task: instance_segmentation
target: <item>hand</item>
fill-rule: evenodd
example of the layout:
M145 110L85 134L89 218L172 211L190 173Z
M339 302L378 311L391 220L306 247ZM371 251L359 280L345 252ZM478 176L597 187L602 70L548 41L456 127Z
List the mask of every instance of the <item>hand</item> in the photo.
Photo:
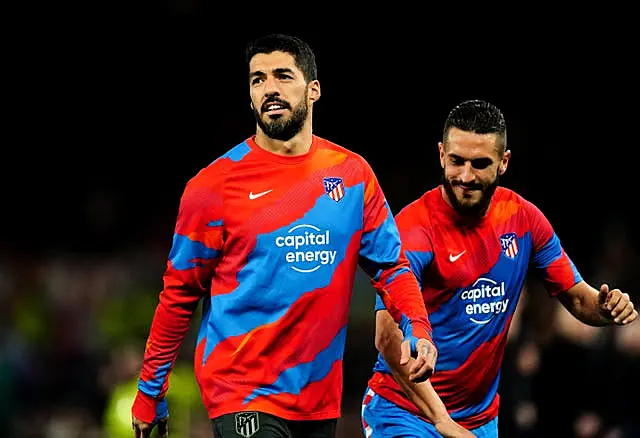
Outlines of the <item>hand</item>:
M416 359L411 365L409 372L409 379L414 382L420 382L425 381L434 373L437 356L437 351L435 345L426 339L422 338L416 340L415 338L406 338L401 345L401 354L400 365L403 366L408 364L411 357L417 354Z
M464 428L450 418L445 421L440 421L434 424L435 427L439 434L440 434L445 438L476 438L476 435Z
M158 436L161 438L168 438L168 417L166 417L153 423L146 423L132 416L132 424L134 432L134 438L147 438L151 437L151 432L156 425L158 428Z
M609 317L613 318L614 322L618 325L627 325L629 324L638 318L638 311L634 309L634 304L630 300L628 293L623 293L618 289L609 290L609 286L607 284L603 284L600 289L599 300L600 307L602 312Z

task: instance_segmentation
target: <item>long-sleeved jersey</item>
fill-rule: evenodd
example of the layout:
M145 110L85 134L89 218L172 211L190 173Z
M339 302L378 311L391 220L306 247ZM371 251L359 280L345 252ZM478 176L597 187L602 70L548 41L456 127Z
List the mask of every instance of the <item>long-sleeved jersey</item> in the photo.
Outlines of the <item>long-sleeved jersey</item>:
M563 249L549 222L538 208L512 191L501 187L496 190L487 213L482 219L474 221L465 220L445 201L439 187L429 191L399 212L396 218L405 253L419 282L433 329L433 339L438 349L438 358L431 382L453 418L465 427L474 428L486 423L498 415L499 397L497 390L508 331L529 267L539 274L549 294L554 297L583 279ZM376 393L421 417L421 412L404 394L391 375L388 366L379 353L369 385ZM384 303L377 300L376 309L384 309Z
M259 147L252 136L203 169L187 183L181 202L164 282L147 343L137 394L150 403L163 398L168 388L168 376L197 304L203 298L203 313L196 346L195 373L209 417L252 409L292 420L314 420L340 417L342 386L342 362L352 288L358 264L369 274L378 294L408 337L430 339L430 325L418 285L401 250L400 236L385 197L368 163L359 155L314 135L311 147L307 154L289 157L271 153ZM143 421L151 421L154 413L139 411Z

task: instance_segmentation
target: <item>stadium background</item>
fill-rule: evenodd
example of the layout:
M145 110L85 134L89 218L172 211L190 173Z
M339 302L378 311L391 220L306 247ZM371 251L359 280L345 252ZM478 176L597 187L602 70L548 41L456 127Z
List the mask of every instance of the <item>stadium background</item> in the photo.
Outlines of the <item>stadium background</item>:
M435 25L439 16L425 17L405 13L402 26L383 9L384 21L329 22L292 7L295 21L239 5L235 21L221 14L215 5L195 0L172 0L163 2L95 3L88 7L52 5L19 14L21 28L8 47L6 136L2 169L4 202L0 251L0 418L4 437L127 437L130 399L172 235L179 197L187 180L202 167L255 131L247 92L243 48L248 39L266 32L282 31L304 37L316 51L323 96L314 108L314 133L363 154L375 170L394 213L441 179L436 147L448 109L464 99L481 98L497 104L506 115L512 163L501 182L531 200L547 214L569 255L592 285L606 280L630 293L639 304L637 216L632 211L638 202L637 119L638 87L624 11L611 16L592 10L592 20L574 20L566 33L564 17L556 15L529 27L515 20L509 28L481 21ZM501 432L504 437L630 437L639 433L638 406L640 347L640 326L594 330L575 323L533 280L529 281L511 335L502 374ZM359 418L360 401L375 358L373 342L373 290L360 272L354 294L345 358L344 418L339 421L339 437L361 436ZM180 355L179 371L172 380L172 437L210 436L209 427L192 385L191 362L193 335L189 336Z

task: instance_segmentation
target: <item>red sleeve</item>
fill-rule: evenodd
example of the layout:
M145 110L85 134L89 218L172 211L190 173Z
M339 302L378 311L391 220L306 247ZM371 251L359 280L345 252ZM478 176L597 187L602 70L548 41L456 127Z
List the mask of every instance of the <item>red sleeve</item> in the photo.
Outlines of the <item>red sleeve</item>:
M213 188L213 184L201 174L188 183L181 199L172 245L163 279L164 286L159 295L159 302L155 311L146 345L138 387L139 393L133 408L133 415L145 422L152 422L155 415L153 400L162 400L168 388L168 376L177 357L180 345L189 329L192 316L201 298L209 292L213 272L222 249L223 237L223 224L221 195Z
M431 328L423 298L416 279L411 270L409 262L402 250L400 238L397 226L381 188L371 168L367 164L365 167L364 214L363 233L360 254L361 265L365 271L372 279L372 283L390 314L400 326L406 336L430 339Z
M533 255L532 260L533 266L541 279L549 295L554 296L567 290L582 280L581 275L574 264L564 250L559 239L548 220L536 206L529 202L525 202L525 207L528 217L533 243Z

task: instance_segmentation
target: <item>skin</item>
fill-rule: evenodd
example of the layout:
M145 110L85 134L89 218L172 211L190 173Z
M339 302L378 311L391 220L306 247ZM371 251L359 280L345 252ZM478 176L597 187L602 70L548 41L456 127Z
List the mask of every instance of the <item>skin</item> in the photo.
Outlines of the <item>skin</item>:
M168 419L166 418L158 422L156 426L142 421L134 417L133 416L132 423L135 438L147 438L151 437L151 433L153 429L157 426L157 436L160 438L168 438Z
M395 379L408 397L422 411L424 415L432 421L437 431L445 438L472 438L476 436L452 420L445 406L433 388L428 380L423 382L415 382L410 379L411 373L411 358L406 364L394 365L398 363L398 358L401 354L400 347L403 337L402 333L393 319L386 310L376 311L376 324L375 345L389 365Z
M309 151L312 140L312 114L313 104L321 97L320 84L318 80L306 82L302 71L297 67L293 56L284 52L277 51L267 54L256 54L249 63L249 78L251 105L257 121L256 142L260 147L277 154L291 156L304 154ZM437 351L433 344L424 339L420 339L417 345L418 357L409 364L411 381L424 381L432 374L437 356ZM283 123L295 117L298 108L307 106L307 111L299 131L291 138L287 140L276 139L268 135L265 131L272 123ZM406 341L401 344L400 365L408 365L411 358L410 343Z
M256 134L255 141L258 146L272 153L285 156L305 155L310 149L312 142L312 114L313 104L321 97L320 84L318 80L306 82L303 72L296 66L294 57L284 52L277 51L267 54L257 54L249 62L249 82L251 105L256 121ZM434 345L425 339L419 339L417 343L417 358L411 358L410 343L401 339L397 362L408 370L410 381L425 381L433 372L437 356L437 351ZM155 426L133 417L132 424L135 438L149 437ZM285 126L293 121L293 128L287 131L294 134L287 139L278 138L278 132L283 133L274 124ZM166 438L168 434L167 418L159 421L158 428L161 437ZM391 319L397 328L397 323Z
M448 132L446 144L439 142L440 163L443 169L445 178L443 192L443 196L446 202L463 215L482 215L487 211L483 208L476 212L475 208L482 205L488 206L489 198L492 193L490 189L497 184L497 176L505 174L512 153L507 150L502 153L498 148L497 143L498 138L496 134L479 134L467 132L452 127Z
M448 134L446 144L439 142L440 161L445 177L445 185L449 186L450 190L442 189L443 197L452 207L466 211L474 211L473 207L483 203L488 205L488 188L495 186L498 175L502 175L506 172L511 155L509 149L501 154L497 134L478 134L471 132L466 132L456 128L451 128ZM566 309L580 321L590 326L627 325L637 319L638 313L628 295L617 289L610 290L607 284L600 285L599 290L581 281L557 297Z
M256 129L256 143L266 150L276 154L292 156L304 154L309 151L312 141L312 113L313 105L321 96L320 84L317 79L306 83L303 72L296 66L293 56L287 53L278 51L267 54L257 54L251 60L249 66L250 70L249 79L251 106L256 116L266 125L291 119L295 108L306 104L308 110L300 131L289 140L281 140L269 137L258 123ZM268 104L273 102L281 104L281 107L270 110Z
M460 214L467 217L479 217L485 214L498 178L506 172L511 156L511 151L500 151L497 134L478 134L451 127L445 143L439 143L440 161L444 174L442 194L446 202ZM376 314L376 346L389 365L396 380L407 395L434 424L437 430L445 437L473 437L474 435L457 424L449 416L446 408L429 382L416 383L410 379L410 369L406 366L398 366L399 346L402 341L402 334L387 311L381 310ZM638 313L627 294L603 284L599 290L582 281L558 295L558 299L573 316L582 322L592 326L627 325L638 319Z

